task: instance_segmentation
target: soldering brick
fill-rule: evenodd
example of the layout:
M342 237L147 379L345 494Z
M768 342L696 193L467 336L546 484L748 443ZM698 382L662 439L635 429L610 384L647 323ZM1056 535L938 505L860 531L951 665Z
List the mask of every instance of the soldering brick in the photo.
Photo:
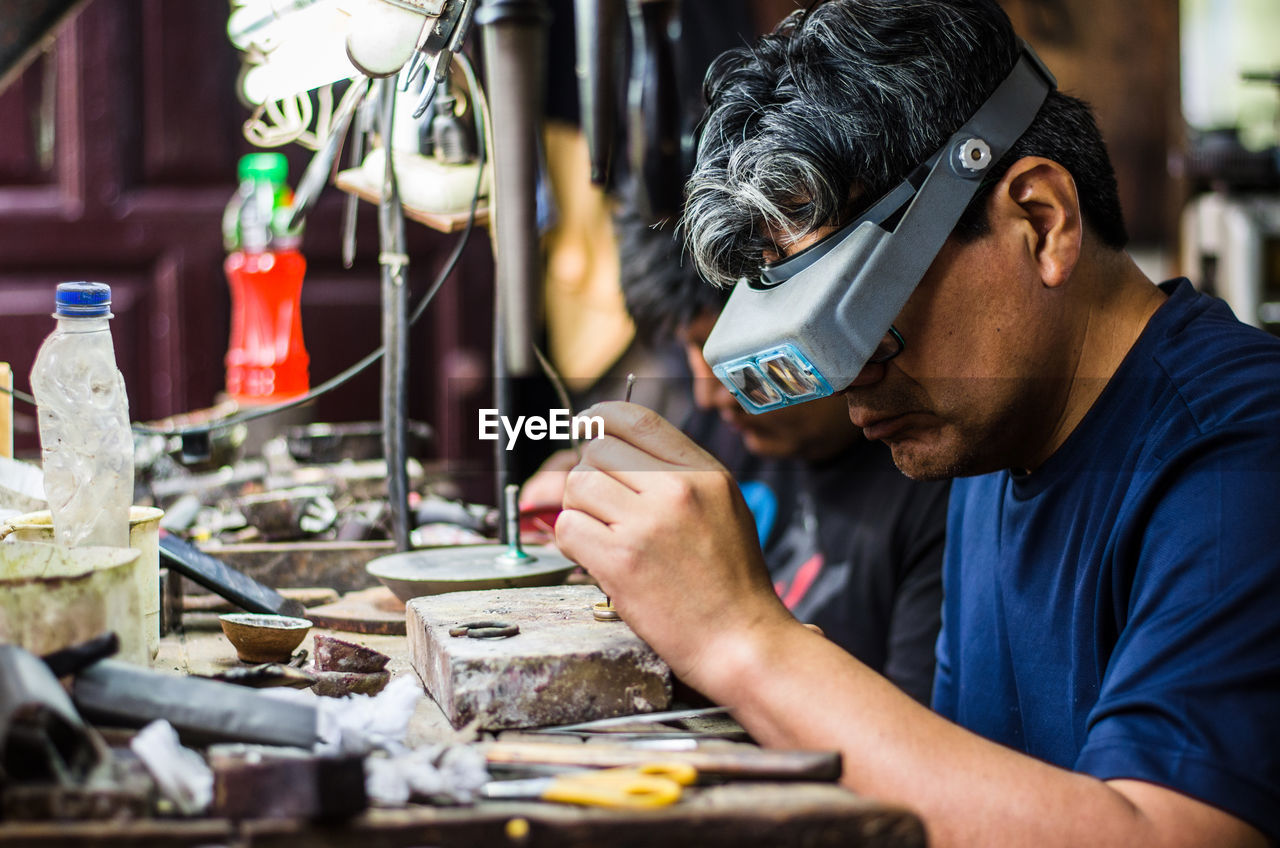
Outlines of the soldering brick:
M669 667L623 622L600 622L593 617L592 606L605 598L596 587L579 585L456 592L413 599L407 605L407 627L411 662L430 693L456 728L478 719L479 728L488 730L559 725L665 709L671 701L672 685ZM449 629L472 622L496 620L520 626L519 634L502 640L449 636Z

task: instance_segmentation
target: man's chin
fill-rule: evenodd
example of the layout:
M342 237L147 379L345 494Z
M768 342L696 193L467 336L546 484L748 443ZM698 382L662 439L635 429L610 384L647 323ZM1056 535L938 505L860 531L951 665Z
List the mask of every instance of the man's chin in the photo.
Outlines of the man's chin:
M915 480L925 481L944 480L973 473L965 470L963 461L952 451L941 449L938 445L924 442L918 439L905 438L893 440L887 443L896 466L904 475Z

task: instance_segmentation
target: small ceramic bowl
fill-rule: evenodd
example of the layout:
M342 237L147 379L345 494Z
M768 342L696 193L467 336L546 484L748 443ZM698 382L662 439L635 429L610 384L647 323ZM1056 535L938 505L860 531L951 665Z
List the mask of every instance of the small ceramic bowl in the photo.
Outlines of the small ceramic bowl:
M253 663L280 662L288 661L313 624L307 619L267 614L233 613L220 616L220 621L223 632L233 645L240 660Z

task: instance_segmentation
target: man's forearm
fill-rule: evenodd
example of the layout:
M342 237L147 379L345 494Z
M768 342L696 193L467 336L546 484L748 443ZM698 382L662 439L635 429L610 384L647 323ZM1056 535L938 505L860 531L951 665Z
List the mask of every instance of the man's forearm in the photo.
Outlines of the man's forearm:
M827 640L798 625L771 625L769 631L718 640L717 650L723 660L694 683L709 697L727 706L755 739L768 746L842 750L846 785L858 793L910 807L922 815L934 846L1017 845L1055 846L1266 845L1258 832L1224 813L1166 789L1134 781L1106 782L1050 765L984 739L934 714Z

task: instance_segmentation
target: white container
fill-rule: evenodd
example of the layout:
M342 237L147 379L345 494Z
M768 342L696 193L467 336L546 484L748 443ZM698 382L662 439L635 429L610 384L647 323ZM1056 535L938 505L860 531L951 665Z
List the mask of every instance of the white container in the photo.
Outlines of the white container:
M130 570L138 599L137 607L146 648L146 663L158 654L159 640L160 601L159 592L159 526L165 512L158 508L134 505L130 509L129 532L129 547L139 552L140 556ZM0 524L0 540L51 543L55 540L51 511L43 510L13 517ZM131 622L115 622L117 629L130 629L135 625Z
M56 542L70 547L89 545L129 547L129 510L133 500L133 444L124 379L116 366L110 330L110 288L102 283L60 283L56 297L57 327L39 349L30 378L38 409L46 498L52 514Z
M0 545L0 642L17 644L38 655L48 653L91 639L107 631L115 631L120 641L120 659L144 665L150 662L138 607L137 580L134 572L140 552L126 548L83 547L69 548L45 543L10 541Z

